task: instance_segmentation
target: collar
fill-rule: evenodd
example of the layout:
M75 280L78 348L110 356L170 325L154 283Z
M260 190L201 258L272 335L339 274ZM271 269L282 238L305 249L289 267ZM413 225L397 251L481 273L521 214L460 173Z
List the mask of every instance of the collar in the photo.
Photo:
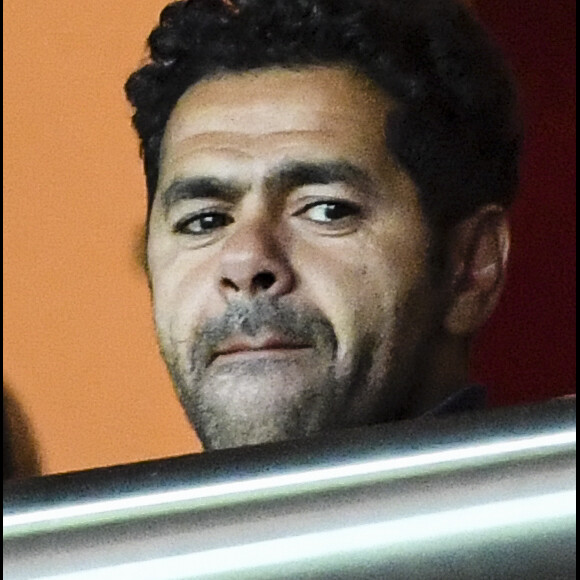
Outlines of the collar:
M486 405L486 400L487 390L483 385L477 384L467 385L453 393L436 406L422 415L422 417L439 416L468 411L473 411L485 409Z

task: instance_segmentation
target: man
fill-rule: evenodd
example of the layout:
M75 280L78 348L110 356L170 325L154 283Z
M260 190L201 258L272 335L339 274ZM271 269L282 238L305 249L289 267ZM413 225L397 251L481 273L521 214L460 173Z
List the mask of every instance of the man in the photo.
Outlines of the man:
M481 391L467 386L470 339L488 318L501 292L509 246L507 211L516 189L520 134L513 88L501 58L466 8L449 0L198 0L169 4L149 39L151 60L129 78L125 90L135 110L133 121L141 140L148 189L147 262L159 344L184 409L207 450L307 436L323 430L366 425L475 406Z

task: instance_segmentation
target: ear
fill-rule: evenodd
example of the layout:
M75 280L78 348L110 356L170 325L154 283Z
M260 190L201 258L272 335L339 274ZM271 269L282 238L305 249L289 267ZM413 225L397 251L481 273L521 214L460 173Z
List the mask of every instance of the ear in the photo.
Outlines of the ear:
M510 229L505 209L496 205L488 205L481 208L473 215L458 224L451 237L449 252L452 275L451 282L452 297L444 323L445 328L450 334L466 336L474 334L486 321L496 306L504 284L510 244Z

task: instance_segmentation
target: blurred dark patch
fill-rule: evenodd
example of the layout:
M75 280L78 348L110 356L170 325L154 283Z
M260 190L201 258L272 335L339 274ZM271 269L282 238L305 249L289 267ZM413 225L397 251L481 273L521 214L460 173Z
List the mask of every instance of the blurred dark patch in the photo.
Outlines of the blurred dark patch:
M3 480L31 477L41 475L41 468L38 442L35 437L29 420L15 396L4 381L3 386Z

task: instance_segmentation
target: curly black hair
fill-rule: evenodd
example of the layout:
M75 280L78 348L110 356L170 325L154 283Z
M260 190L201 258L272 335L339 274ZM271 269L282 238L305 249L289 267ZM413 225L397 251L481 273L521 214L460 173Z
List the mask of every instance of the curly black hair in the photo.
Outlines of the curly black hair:
M452 0L189 0L170 3L160 14L160 23L149 35L150 61L131 75L124 88L134 109L133 124L140 138L147 182L149 215L157 184L160 145L169 116L181 95L197 81L222 73L278 66L291 68L315 65L347 65L365 74L398 104L388 116L385 132L388 149L417 185L424 214L434 228L448 228L488 202L509 206L517 189L521 128L513 79L499 49L467 8Z

